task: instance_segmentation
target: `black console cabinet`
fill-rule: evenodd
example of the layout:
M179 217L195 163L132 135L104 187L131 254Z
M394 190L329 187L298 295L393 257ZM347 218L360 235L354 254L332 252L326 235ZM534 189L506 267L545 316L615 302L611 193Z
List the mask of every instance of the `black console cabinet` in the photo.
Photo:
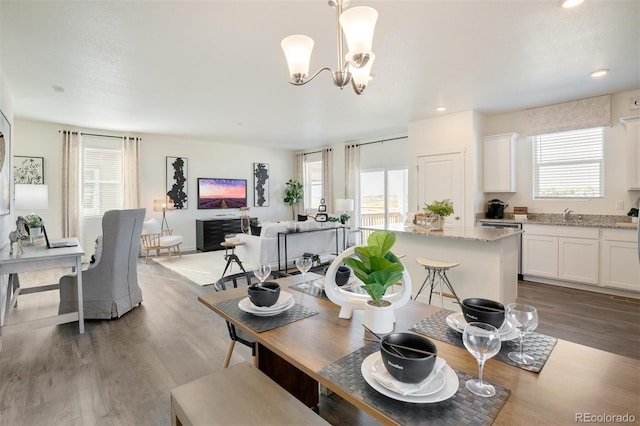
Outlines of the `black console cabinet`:
M242 233L241 226L241 222L239 218L228 219L196 220L196 248L200 251L204 251L221 250L225 248L220 245L225 239L225 235Z

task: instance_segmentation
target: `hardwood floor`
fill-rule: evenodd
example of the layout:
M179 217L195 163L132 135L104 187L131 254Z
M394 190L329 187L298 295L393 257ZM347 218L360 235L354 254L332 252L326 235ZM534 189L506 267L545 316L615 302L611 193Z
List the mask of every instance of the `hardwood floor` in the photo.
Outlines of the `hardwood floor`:
M147 266L142 260L139 264L139 280L145 302L118 320L104 321L86 321L86 334L78 335L77 324L67 324L3 337L3 349L0 353L0 425L170 425L169 394L171 389L221 368L228 341L225 322L196 301L197 295L214 291L211 287L200 287L151 261ZM541 320L538 331L612 352L640 359L640 303L591 293L531 283L520 283L520 300L539 307ZM320 412L330 423L338 425L361 424L376 424L371 418L333 396L322 398ZM57 291L21 296L18 308L10 315L10 321L56 313L58 301ZM21 284L26 287L30 283L57 282L58 274L54 272L21 275ZM251 360L250 349L237 344L231 363Z

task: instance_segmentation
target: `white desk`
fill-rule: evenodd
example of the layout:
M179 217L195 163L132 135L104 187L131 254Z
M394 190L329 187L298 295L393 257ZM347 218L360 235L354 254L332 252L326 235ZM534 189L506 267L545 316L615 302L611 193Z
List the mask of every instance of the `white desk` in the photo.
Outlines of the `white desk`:
M9 275L6 288L0 288L0 300L5 299L4 315L0 315L0 351L2 336L21 332L30 329L78 321L80 334L84 334L84 322L82 288L82 274L78 273L77 286L78 311L9 325L5 325L6 318L15 304L17 298L22 290L14 285L10 274L17 274L24 272L65 267L71 267L76 271L82 271L81 261L84 252L80 245L71 247L48 249L43 242L36 242L32 245L23 245L23 254L18 257L16 246L13 255L9 254L9 244L0 251L0 275ZM59 287L50 285L35 287L29 287L29 292L52 290Z

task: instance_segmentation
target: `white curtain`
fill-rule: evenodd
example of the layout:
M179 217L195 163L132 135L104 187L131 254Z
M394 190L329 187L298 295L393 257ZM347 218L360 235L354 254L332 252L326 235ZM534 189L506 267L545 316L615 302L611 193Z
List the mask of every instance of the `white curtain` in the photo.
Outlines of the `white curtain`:
M345 145L345 198L354 200L354 210L351 223L354 228L359 228L360 222L359 176L360 172L360 148L358 144Z
M531 109L527 110L525 114L527 121L527 133L531 136L565 131L599 127L611 127L611 99L610 95L601 96L590 98Z
M123 137L123 174L122 178L125 183L123 186L123 205L125 209L139 208L140 204L140 183L139 168L140 148L141 138Z
M333 154L331 149L327 148L322 150L322 173L323 195L327 208L327 212L333 212L333 206L334 202L333 197Z
M300 183L304 184L304 165L305 153L297 153L296 156L294 168L294 179ZM296 213L305 212L305 208L304 197L302 199L295 209Z
M63 131L62 156L62 235L65 237L75 237L82 241L81 210L82 206L80 201L82 192L81 181L82 160L81 149L81 136L79 132Z

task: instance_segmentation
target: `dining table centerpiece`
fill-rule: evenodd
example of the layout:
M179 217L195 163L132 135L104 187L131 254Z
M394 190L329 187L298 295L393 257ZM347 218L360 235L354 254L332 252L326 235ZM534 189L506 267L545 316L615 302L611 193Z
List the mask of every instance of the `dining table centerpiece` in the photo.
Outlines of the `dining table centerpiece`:
M326 270L324 282L324 291L327 297L334 303L340 306L339 318L350 319L354 310L365 310L365 325L376 332L386 333L392 330L395 320L395 311L405 305L411 299L411 282L408 272L396 255L392 253L391 249L395 243L395 234L385 231L375 231L369 237L366 245L350 247L340 253ZM341 287L336 283L336 275L342 265L346 265L352 269L356 282L353 286ZM395 292L386 291L395 284L400 284ZM381 329L373 321L385 324ZM364 291L353 291L354 287Z

